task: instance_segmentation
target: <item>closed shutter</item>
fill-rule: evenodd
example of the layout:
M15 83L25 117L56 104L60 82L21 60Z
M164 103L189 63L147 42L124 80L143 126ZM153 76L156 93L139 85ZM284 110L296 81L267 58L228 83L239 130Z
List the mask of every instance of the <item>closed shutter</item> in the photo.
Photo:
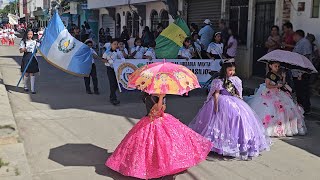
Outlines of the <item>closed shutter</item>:
M102 16L102 29L103 27L105 31L107 27L108 28L110 29L110 35L113 37L115 37L115 22L111 16L110 18L110 16L106 14Z
M218 23L221 18L221 0L189 0L188 5L188 12L187 14L188 24L194 23L198 25L200 30L203 25L205 23L203 23L205 19L210 19L216 30L218 27Z

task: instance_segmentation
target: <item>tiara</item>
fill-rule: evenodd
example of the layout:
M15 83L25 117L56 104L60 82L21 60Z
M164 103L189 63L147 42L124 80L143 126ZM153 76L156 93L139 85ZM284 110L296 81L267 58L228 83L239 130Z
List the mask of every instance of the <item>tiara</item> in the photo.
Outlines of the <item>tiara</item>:
M229 59L225 59L223 60L223 64L230 63L234 63L235 61L235 59L233 58Z

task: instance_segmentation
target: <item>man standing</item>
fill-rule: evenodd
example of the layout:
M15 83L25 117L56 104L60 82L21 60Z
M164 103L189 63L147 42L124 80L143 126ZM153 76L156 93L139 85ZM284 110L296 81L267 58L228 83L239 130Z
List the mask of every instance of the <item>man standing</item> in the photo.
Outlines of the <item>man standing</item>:
M292 74L296 91L297 100L299 104L303 106L305 113L306 114L310 113L310 105L311 107L310 98L310 92L309 83L310 75L305 73L300 72L295 70L292 70ZM295 47L294 47L293 51L309 58L312 53L312 46L310 42L305 38L305 34L303 30L297 30L294 34L293 38L296 43Z
M283 26L283 30L284 32L282 44L281 48L284 50L288 51L292 51L294 48L295 42L293 38L294 34L293 27L292 23L288 22L286 22Z
M207 50L208 46L212 40L214 33L214 31L212 27L210 26L212 25L210 20L208 19L207 18L204 22L205 26L200 30L198 34L202 37L200 39L201 42L204 46L205 50Z

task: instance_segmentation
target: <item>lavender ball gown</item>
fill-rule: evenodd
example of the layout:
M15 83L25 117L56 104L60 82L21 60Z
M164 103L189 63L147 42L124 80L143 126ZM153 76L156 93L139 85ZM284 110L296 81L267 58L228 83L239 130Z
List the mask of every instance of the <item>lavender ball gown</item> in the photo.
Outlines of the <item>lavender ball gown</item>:
M211 141L213 145L212 151L225 156L229 156L245 158L259 155L261 151L268 150L271 142L269 138L265 135L265 131L263 126L257 115L255 113L242 99L242 82L238 77L233 76L223 83L224 80L218 79L213 80L211 88L207 100L194 119L190 124L189 127ZM214 112L214 99L213 95L215 91L219 91L220 93L218 97L218 112Z

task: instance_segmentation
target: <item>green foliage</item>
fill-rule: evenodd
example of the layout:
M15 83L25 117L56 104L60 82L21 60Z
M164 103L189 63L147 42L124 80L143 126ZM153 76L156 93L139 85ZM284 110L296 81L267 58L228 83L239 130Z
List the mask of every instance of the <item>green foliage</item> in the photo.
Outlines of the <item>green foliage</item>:
M20 9L18 7L18 6L17 2L10 2L9 4L4 7L4 8L0 10L0 17L7 17L8 13L10 13L14 14L16 10Z

